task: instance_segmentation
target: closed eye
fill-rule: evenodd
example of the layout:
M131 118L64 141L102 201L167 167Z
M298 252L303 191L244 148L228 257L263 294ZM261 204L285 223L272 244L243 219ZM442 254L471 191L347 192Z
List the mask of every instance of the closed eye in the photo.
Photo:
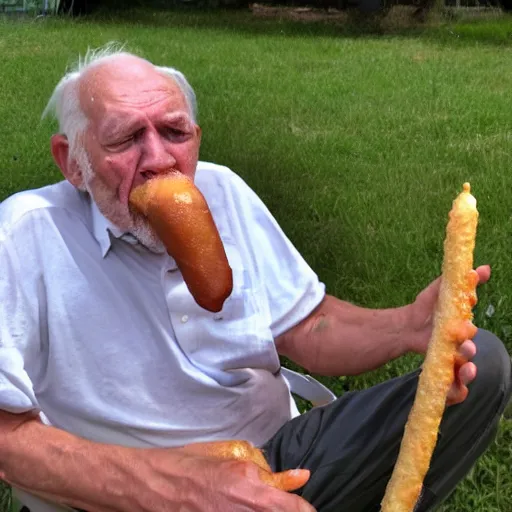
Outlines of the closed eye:
M109 145L112 149L116 150L117 149L123 149L127 147L138 137L143 134L143 129L141 129L136 131L131 134L124 137L114 142Z
M165 135L169 140L177 142L182 142L189 139L192 135L191 131L174 127L166 127L165 130Z
M110 145L113 147L118 147L128 143L134 140L135 136L133 135L130 136L125 138L119 141L112 144Z

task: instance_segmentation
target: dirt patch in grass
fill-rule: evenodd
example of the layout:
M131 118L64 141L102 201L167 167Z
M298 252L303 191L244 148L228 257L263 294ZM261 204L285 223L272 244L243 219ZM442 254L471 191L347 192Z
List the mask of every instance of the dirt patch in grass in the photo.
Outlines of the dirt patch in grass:
M302 21L310 21L341 22L346 22L349 17L348 12L332 8L326 9L322 9L311 7L301 7L271 6L255 3L249 6L254 16L262 18L276 18L285 20Z
M418 17L418 5L394 5L387 9L371 14L362 14L356 9L341 10L333 8L326 9L310 7L273 6L255 3L250 5L250 10L255 17L304 22L319 22L337 25L345 25L362 24L366 21L385 32L418 27L435 26L447 21L495 20L503 16L502 9L494 7L472 7L446 8L441 11L432 11L427 15Z
M270 18L301 22L317 22L340 26L361 26L370 25L374 28L384 31L390 31L416 27L420 25L424 26L425 22L420 22L414 15L417 9L417 6L407 5L402 5L392 6L391 8L371 14L363 14L355 8L345 10L341 10L333 8L325 9L310 7L300 7L300 8L281 6L271 6L255 3L250 6L253 16L260 18Z

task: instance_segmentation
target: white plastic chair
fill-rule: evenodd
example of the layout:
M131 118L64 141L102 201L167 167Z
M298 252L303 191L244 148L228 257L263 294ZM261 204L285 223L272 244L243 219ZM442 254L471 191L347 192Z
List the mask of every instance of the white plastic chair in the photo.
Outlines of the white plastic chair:
M283 376L288 383L291 392L311 402L314 407L324 405L331 402L337 398L333 392L321 383L309 375L296 372L286 368L282 367L281 372Z

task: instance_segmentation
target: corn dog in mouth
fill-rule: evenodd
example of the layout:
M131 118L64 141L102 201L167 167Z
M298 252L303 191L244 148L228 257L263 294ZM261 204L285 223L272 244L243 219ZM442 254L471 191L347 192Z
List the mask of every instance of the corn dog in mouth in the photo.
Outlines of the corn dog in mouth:
M217 312L221 310L225 301L232 291L233 283L232 272L220 236L205 198L191 179L176 170L150 179L132 190L129 197L130 206L147 218L149 223L165 246L170 256L174 258L188 288L198 305L211 312Z
M475 336L477 329L472 323L473 316L472 309L477 302L476 289L478 277L473 268L473 257L478 219L479 215L476 206L476 199L471 195L469 183L465 183L462 191L454 201L449 216L444 244L444 255L440 289L433 324L433 330L420 376L413 406L408 418L401 444L398 458L381 505L381 512L412 512L419 497L437 440L439 428L446 405L447 394L453 382L456 369L458 349L461 343Z

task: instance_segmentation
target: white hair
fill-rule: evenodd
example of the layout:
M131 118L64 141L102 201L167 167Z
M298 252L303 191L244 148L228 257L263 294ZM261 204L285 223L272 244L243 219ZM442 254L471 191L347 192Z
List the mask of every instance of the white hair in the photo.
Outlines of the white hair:
M69 158L76 158L76 152L80 150L79 139L86 129L88 120L80 105L79 94L79 82L86 71L92 66L120 56L136 56L125 51L123 46L115 42L111 42L97 49L88 49L84 57L80 56L77 63L64 75L55 88L42 114L42 118L52 115L57 119L59 126L59 132L67 136L69 144ZM193 89L183 74L175 68L152 65L157 72L173 79L184 95L192 120L196 123L197 111L196 97Z

